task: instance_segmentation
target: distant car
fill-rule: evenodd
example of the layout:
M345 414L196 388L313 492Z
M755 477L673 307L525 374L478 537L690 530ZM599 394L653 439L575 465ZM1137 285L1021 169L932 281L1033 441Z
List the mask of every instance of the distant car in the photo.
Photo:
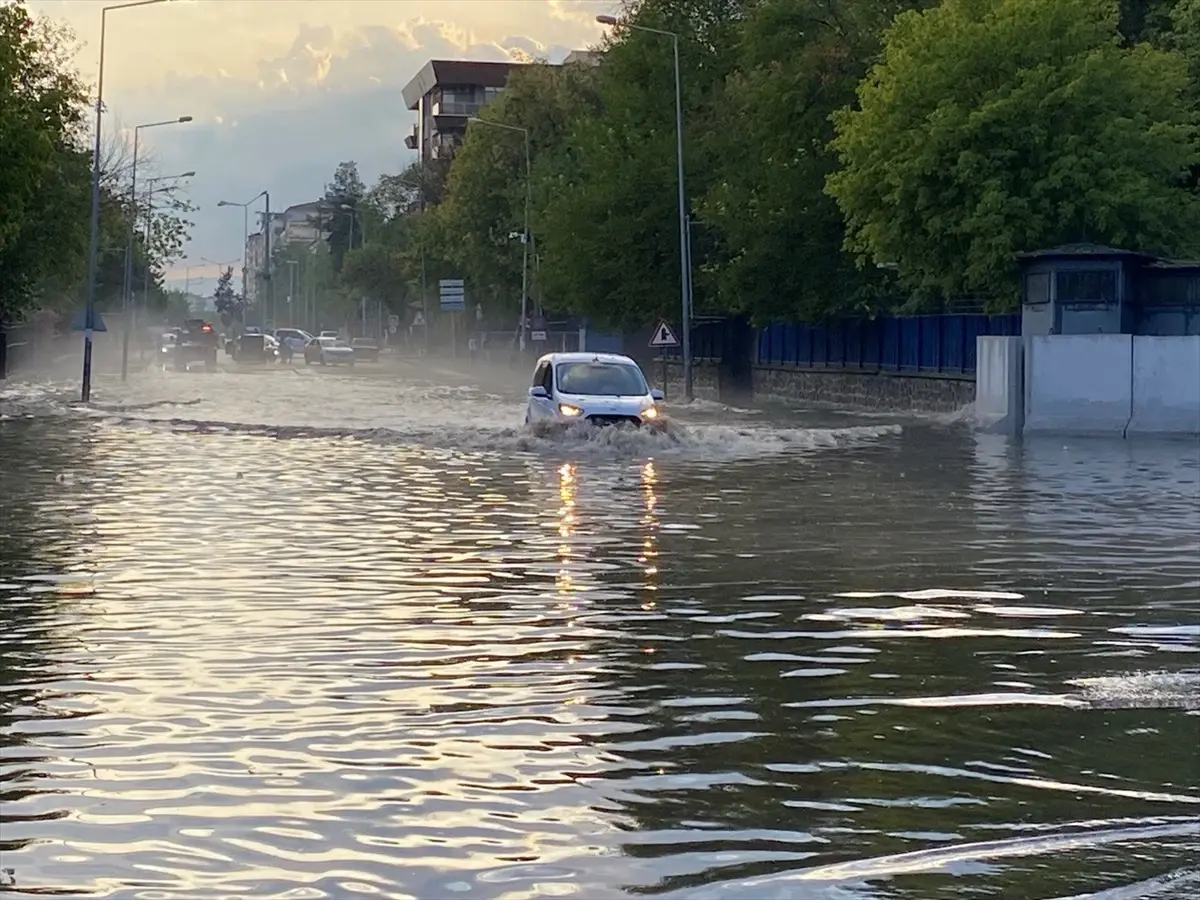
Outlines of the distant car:
M173 368L179 371L187 371L191 363L202 362L206 370L212 372L217 370L218 336L214 330L212 323L201 318L187 319L177 336L173 351L169 354Z
M371 362L378 361L380 352L379 344L372 338L359 337L352 340L351 345L356 359Z
M166 332L160 336L159 347L160 345L160 356L163 366L169 366L172 364L172 357L177 345L178 335L173 332Z
M318 337L325 338L340 338L340 333L335 330L323 330L319 333Z
M304 358L307 365L318 363L323 366L344 364L353 367L355 363L355 351L351 346L338 338L328 337L318 337L309 342L304 349Z
M305 346L313 339L312 335L302 329L288 328L275 329L274 338L282 344L286 343L294 351L302 351Z
M542 421L572 422L583 421L598 425L625 424L637 427L659 420L662 414L656 404L664 398L662 390L651 390L638 364L627 356L605 353L552 353L539 358L534 372L525 417L526 424Z

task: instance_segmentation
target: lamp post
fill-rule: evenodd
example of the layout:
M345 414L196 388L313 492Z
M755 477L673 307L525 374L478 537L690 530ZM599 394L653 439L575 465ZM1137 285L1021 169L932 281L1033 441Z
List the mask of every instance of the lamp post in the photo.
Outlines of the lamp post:
M674 66L677 161L678 200L680 246L682 333L682 358L685 399L689 402L693 401L693 362L691 354L691 280L690 249L688 245L688 229L684 179L683 144L683 126L679 53L679 37L677 33L622 21L611 15L600 15L595 18L601 24L621 27L669 37L672 41Z
M242 252L242 295L244 301L247 297L248 289L248 261L246 251L248 240L248 208L266 193L265 190L244 203L240 203L222 200L218 202L217 207L242 207L244 215L244 222Z
M92 351L95 310L95 291L99 245L100 180L103 101L103 85L107 12L161 3L166 0L133 0L129 2L101 7L101 24L99 50L99 69L95 110L95 127L92 172L89 244L85 293L84 349L81 391L81 402L90 403L92 367Z
M146 210L145 241L146 248L150 246L153 205L153 195L155 191L155 186L158 182L189 178L195 176L195 170L176 175L151 178L147 180ZM147 264L144 273L143 308L148 310L149 306L148 301L150 282L150 268Z
M296 277L298 261L294 259L288 259L286 262L289 272L289 288L287 298L287 322L289 327L293 326L296 320L293 304L296 290Z
M265 200L265 209L263 214L264 231L264 277L266 292L262 314L262 326L265 332L267 324L266 309L270 309L273 325L274 309L273 266L271 242L271 236L273 225L270 207L270 191L264 190L261 195Z
M525 179L526 185L522 242L523 248L521 305L519 339L519 350L524 353L527 341L528 269L530 241L531 170L530 138L528 129L488 120L473 117L469 120L472 122L521 133L524 139L525 171Z
M353 205L342 203L339 208L350 213L350 223L347 252L353 249L354 228L356 220L359 224L360 236L360 249L365 245L365 219L359 219L360 210ZM366 337L367 327L366 297L362 296L360 300L360 309L362 336Z
M122 382L127 381L129 344L132 327L131 319L134 309L132 302L133 292L132 278L133 270L134 235L136 231L136 199L137 171L140 131L144 129L191 122L192 116L183 116L176 119L156 122L139 125L134 127L134 141L129 202L130 207L128 236L125 263L123 294L123 310L125 314L125 326L122 343L122 354L121 377Z

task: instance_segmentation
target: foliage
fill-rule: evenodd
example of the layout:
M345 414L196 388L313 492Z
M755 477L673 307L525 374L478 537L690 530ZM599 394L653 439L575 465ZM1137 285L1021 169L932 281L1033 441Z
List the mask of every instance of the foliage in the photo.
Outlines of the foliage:
M901 14L886 33L883 57L858 89L859 108L838 112L836 147L843 168L829 177L828 187L847 219L847 244L863 263L896 263L902 281L925 296L983 290L1012 298L1013 253L1085 238L1164 254L1188 249L1196 224L1196 206L1179 187L1181 175L1195 157L1194 115L1183 100L1187 74L1181 57L1141 44L1126 49L1117 38L1117 4L1111 0L946 0L935 9Z
M80 214L89 204L88 181L90 169L83 145L83 124L87 95L76 74L67 67L72 49L68 33L43 19L34 21L20 4L0 5L0 160L0 319L17 317L36 300L45 280L65 284L72 275L78 275L86 257L87 218Z
M0 319L16 319L37 306L65 309L78 306L84 295L90 234L92 155L88 132L90 106L86 89L71 64L77 48L71 31L47 19L33 19L19 3L0 4L0 179ZM100 162L100 227L95 300L101 308L120 302L131 226L137 219L127 188L132 161L123 142L108 141L103 147ZM190 224L183 217L190 207L168 194L169 203L149 213L151 241L147 245L139 230L132 240L133 284L141 285L150 266L152 285L161 290L161 271L180 255Z
M245 305L245 298L236 293L232 285L233 279L233 270L230 266L220 274L213 296L215 308L219 315L223 325L227 327L236 321L240 322L244 320Z
M1082 238L1172 255L1192 250L1200 167L1194 127L1200 96L1200 0L625 0L623 22L678 35L686 196L695 308L697 313L811 321L837 315L926 310L966 294L985 294L1000 308L1014 299L1013 254ZM323 197L321 253L296 257L308 306L319 317L354 317L364 295L402 313L430 307L438 278L461 277L496 322L511 323L521 298L526 195L531 196L530 297L536 307L587 316L600 326L642 327L657 317L678 318L681 285L673 51L671 36L617 25L607 37L599 67L532 64L514 72L500 97L480 113L454 157L409 166L366 189L353 163L341 163Z
M584 108L596 109L593 88L594 72L575 66L561 67L537 64L513 73L505 91L497 101L479 114L482 121L471 126L451 168L445 202L439 209L439 227L448 240L444 253L473 288L471 293L491 308L502 307L505 322L519 310L526 246L522 243L532 182L526 171L526 137L528 141L530 170L542 175L556 167L554 158L569 139L571 126Z
M341 272L344 257L351 247L352 236L356 247L362 242L362 236L359 227L362 223L357 220L357 207L364 197L366 190L354 161L341 162L335 171L332 182L327 186L324 197L324 227L327 234L326 238L335 271Z
M836 4L836 17L826 0L765 0L738 30L738 68L727 80L714 105L714 123L707 146L710 162L721 171L700 203L701 217L713 227L721 247L720 265L707 274L716 286L720 309L747 312L761 318L818 319L828 315L873 311L881 299L882 282L876 269L859 270L843 247L844 227L840 211L824 190L825 179L836 170L837 159L827 146L834 136L831 113L853 102L856 88L877 48L880 35L900 7L915 3L850 0Z
M674 74L670 36L619 28L595 74L597 104L579 105L555 163L542 170L536 191L538 211L535 223L546 302L608 324L633 327L678 310L681 287ZM704 196L717 170L703 163L703 144L712 127L705 113L733 66L737 29L756 4L731 0L646 0L630 7L627 18L635 24L678 34L685 136L685 177L687 197ZM703 273L716 263L703 244L693 244L693 270ZM696 306L705 309L704 281L697 279Z

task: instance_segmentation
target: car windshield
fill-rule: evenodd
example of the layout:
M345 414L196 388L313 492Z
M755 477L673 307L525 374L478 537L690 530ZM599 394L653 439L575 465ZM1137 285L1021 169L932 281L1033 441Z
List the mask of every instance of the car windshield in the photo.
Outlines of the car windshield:
M628 363L592 362L560 363L557 368L557 383L560 392L577 395L630 396L647 394L648 390L642 372L635 366Z
M339 339L335 338L321 338L319 343L328 348L347 348L347 344Z

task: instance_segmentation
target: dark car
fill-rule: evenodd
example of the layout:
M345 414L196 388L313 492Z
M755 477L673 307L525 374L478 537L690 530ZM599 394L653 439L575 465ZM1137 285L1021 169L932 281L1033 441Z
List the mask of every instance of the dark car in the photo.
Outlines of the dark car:
M190 319L185 321L177 337L174 351L170 354L173 367L179 371L186 371L192 363L202 362L207 371L216 371L219 339L211 323L203 319Z
M352 340L351 344L354 354L355 359L370 362L378 361L380 352L379 344L371 338L360 337Z

